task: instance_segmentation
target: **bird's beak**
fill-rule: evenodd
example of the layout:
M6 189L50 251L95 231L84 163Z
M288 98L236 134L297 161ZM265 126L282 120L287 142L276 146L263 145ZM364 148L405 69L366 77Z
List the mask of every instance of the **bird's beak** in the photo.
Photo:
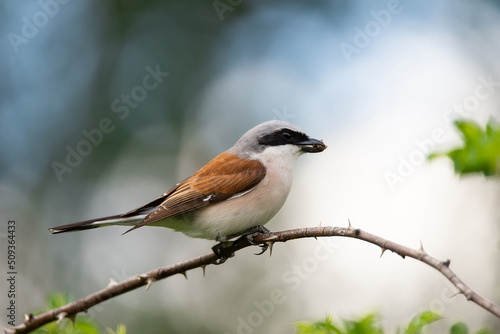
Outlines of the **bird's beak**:
M324 151L327 147L323 142L322 140L318 140L313 138L308 138L310 139L297 143L297 144L301 149L302 151L310 153L316 153Z

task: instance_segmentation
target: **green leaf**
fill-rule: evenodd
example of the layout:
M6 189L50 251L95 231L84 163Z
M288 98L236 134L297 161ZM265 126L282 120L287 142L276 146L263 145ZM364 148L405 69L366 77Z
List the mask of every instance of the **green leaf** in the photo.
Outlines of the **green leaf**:
M468 327L462 322L458 322L452 326L450 330L450 334L468 334Z
M106 329L107 334L126 334L126 326L123 324L119 324L117 329L116 332L109 328Z
M429 155L429 159L432 159L443 156L447 156L453 161L456 174L481 173L487 176L500 175L500 125L492 121L488 122L484 130L479 125L472 121L460 120L453 123L460 132L464 142L463 146L446 152L436 153Z
M341 323L334 323L332 317L327 317L325 321L321 321L313 323L303 322L296 324L297 328L297 334L383 334L384 330L379 326L379 317L375 314L368 314L360 319L354 320L342 320ZM405 334L418 334L422 333L424 328L437 320L441 319L441 316L434 312L428 311L424 311L413 318L407 326L404 331Z
M343 331L333 323L333 318L328 315L324 321L320 321L313 323L304 322L300 322L296 324L297 329L297 334L345 334L345 332Z
M383 332L381 328L377 326L378 318L375 314L369 314L358 320L343 320L341 324L334 323L332 317L328 316L325 321L321 321L313 323L309 323L303 322L296 324L298 330L296 334L382 334Z
M423 329L430 324L442 318L440 315L434 312L430 311L425 311L412 318L405 331L405 334L418 334L422 333Z
M382 334L383 332L381 328L377 326L378 318L375 314L368 314L368 315L359 320L353 321L344 321L345 326L347 330L346 334Z
M46 301L46 309L53 309L64 306L66 304L71 302L72 298L70 294L68 293L60 293L56 292L49 295Z
M87 318L80 319L76 319L74 327L70 322L69 327L73 327L73 331L67 331L64 333L81 334L100 334L100 332L95 322Z

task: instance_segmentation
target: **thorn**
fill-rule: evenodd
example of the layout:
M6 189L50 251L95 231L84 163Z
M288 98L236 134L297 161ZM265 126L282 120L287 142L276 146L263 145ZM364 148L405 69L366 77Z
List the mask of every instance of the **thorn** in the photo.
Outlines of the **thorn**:
M110 287L115 285L118 283L112 278L110 278L107 287Z
M201 267L203 271L203 277L205 277L206 271L206 269L207 265L202 265Z
M146 288L146 290L147 292L154 281L154 279L152 278L148 278L147 281L148 282Z
M451 262L450 258L449 260L448 258L447 260L443 262L443 265L447 267L449 267L449 266Z
M185 277L186 281L188 279L186 271L184 271L180 273Z
M56 316L58 320L57 319L57 324L60 324L63 319L67 316L67 313L66 312L62 312L58 314L56 315L58 316Z
M381 251L380 258L382 257L387 249L383 247L381 247Z
M316 236L313 237L315 238L313 239L318 240Z
M420 239L420 247L419 251L423 253L425 253L425 252L422 241Z
M319 226L320 227L322 227L322 221L320 221Z
M268 242L266 243L269 247L270 258L272 256L272 252L274 244L274 242Z
M459 290L456 291L456 292L452 294L449 298L450 299L463 293Z
M348 219L348 229L352 229L353 227L350 221L350 219Z
M66 317L69 319L70 319L74 327L75 325L76 327L76 314L72 314L72 315Z
M33 320L34 316L32 313L28 313L30 314L25 314L24 317L25 317L25 321L28 322L32 320Z

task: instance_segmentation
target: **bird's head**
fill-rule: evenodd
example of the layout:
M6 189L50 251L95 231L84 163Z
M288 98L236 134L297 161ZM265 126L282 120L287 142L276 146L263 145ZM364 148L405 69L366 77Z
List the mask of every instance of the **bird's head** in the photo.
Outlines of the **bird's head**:
M316 153L321 152L328 147L321 140L315 139L310 137L293 124L287 122L276 120L272 120L258 125L246 132L229 151L237 154L243 158L257 158L265 153L280 156L288 156L295 159L303 153Z

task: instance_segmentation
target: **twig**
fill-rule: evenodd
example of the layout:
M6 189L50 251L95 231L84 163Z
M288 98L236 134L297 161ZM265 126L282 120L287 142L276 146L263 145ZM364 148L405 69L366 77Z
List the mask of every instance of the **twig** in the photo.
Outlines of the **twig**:
M403 257L410 257L427 264L442 273L466 298L500 318L500 307L479 295L469 287L449 268L451 260L440 261L427 254L421 246L418 250L407 247L355 228L350 226L346 228L336 227L326 227L304 228L268 233L261 233L253 238L254 243L272 246L276 242L284 242L300 238L340 236L359 239L381 247L382 251L389 250ZM15 327L4 328L5 333L27 333L50 322L65 318L74 319L77 313L82 312L106 300L146 285L148 287L155 281L178 274L186 275L186 271L197 268L204 269L208 265L220 262L220 257L211 252L189 260L131 277L119 283L113 282L105 288L86 297L58 308L46 312L36 316L27 315L25 322ZM246 238L240 238L222 249L223 255L230 257L234 252L252 245Z

